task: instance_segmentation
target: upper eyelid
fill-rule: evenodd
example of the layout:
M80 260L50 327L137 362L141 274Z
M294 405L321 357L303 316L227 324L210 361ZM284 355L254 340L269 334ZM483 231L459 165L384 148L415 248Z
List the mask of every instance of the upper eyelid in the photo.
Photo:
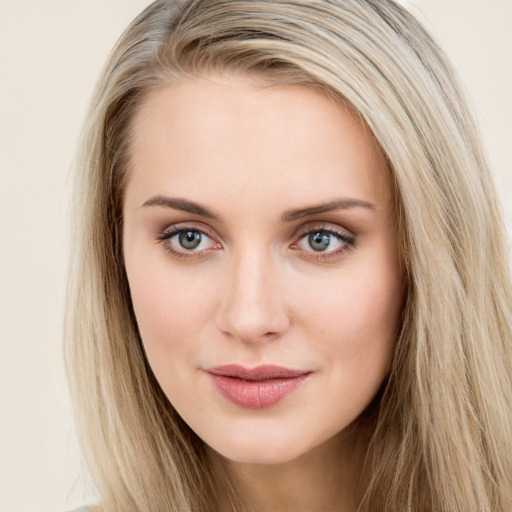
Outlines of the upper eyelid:
M294 232L293 237L301 237L309 233L317 231L321 231L330 232L336 234L340 234L345 236L349 238L355 238L355 234L349 229L330 222L313 222L315 221L299 226Z
M355 239L355 234L350 230L344 227L330 222L310 221L297 227L293 232L291 236L293 245L306 235L316 231L323 231L344 237L350 239ZM200 232L220 244L221 237L217 235L216 231L201 222L193 221L189 222L185 221L168 225L157 232L155 238L159 240L170 238L179 232L188 230Z
M305 232L297 237L296 241L291 246L296 246L305 238L313 233L322 232L329 234L327 235L332 235L337 238L341 242L350 245L355 245L355 237L351 235L350 236L344 233L331 229L314 229Z
M164 235L172 236L182 231L186 231L186 230L199 232L211 238L214 238L214 236L211 229L202 226L200 227L191 223L184 222L184 223L179 222L181 223L172 224L165 227L157 232L157 237L159 238Z
M169 225L158 232L154 238L156 242L163 245L165 251L177 258L187 258L191 260L203 257L210 251L222 247L222 245L204 229L202 229L186 224L180 225L181 223ZM170 241L180 233L187 230L199 232L210 240L212 247L208 247L197 251L176 247L174 243Z

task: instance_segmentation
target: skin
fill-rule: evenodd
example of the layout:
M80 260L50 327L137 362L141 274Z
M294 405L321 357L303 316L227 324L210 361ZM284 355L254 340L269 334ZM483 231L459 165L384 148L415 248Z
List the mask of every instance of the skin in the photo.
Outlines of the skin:
M131 162L124 203L124 257L134 308L147 358L159 383L176 410L235 477L241 493L261 511L311 510L356 510L355 482L360 466L354 443L347 443L344 434L372 400L389 370L402 308L403 281L398 248L394 198L387 164L364 125L347 107L308 87L291 85L262 86L248 77L213 75L167 86L149 96L133 121ZM236 362L250 368L267 363L312 372L299 388L276 405L261 409L246 409L221 397L204 368ZM167 206L157 197L177 198L197 204L213 213L216 218ZM173 229L203 232L201 245L195 250L184 249ZM314 251L308 234L329 231L327 249ZM326 205L345 200L334 209L289 214L319 205Z

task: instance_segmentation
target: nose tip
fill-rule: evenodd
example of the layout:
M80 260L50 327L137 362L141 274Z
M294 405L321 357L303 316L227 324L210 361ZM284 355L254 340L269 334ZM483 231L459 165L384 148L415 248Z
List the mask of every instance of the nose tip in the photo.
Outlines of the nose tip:
M243 342L255 342L275 339L282 335L288 328L290 323L289 315L284 300L282 284L277 271L270 263L255 262L253 258L251 263L240 263L232 268L230 277L224 289L219 315L219 329L227 335Z

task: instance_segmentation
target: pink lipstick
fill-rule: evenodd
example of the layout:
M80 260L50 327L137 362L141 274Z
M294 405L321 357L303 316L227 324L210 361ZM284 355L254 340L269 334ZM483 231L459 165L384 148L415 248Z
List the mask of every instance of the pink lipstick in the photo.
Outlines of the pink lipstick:
M214 385L221 395L236 405L247 408L258 409L275 405L298 388L307 377L312 373L311 371L297 370L271 365L263 365L251 369L239 365L232 364L204 369L210 376Z

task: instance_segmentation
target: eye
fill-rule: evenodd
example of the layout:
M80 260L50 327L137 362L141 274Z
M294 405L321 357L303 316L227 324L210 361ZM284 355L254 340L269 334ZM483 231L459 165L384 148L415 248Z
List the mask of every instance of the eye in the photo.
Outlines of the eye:
M332 251L337 249L346 243L337 235L335 233L323 230L311 232L303 236L299 241L297 245L302 249L308 250L312 250L316 252L323 252Z
M300 236L299 240L291 248L298 249L306 252L318 258L325 258L337 255L343 253L355 245L355 240L353 236L334 228L326 228L322 227L308 230Z
M335 245L340 240L335 239L331 233L323 232L314 232L307 235L307 244L315 251L319 252L323 252L327 250L331 246L332 250L333 240Z
M172 254L185 257L190 256L196 256L208 250L220 248L220 244L216 242L203 230L191 227L172 226L160 233L156 237L158 241L162 242L166 250Z
M172 240L176 238L181 248L188 250L192 250L196 249L200 246L203 241L204 236L201 232L188 230L186 231L181 231L169 239Z

